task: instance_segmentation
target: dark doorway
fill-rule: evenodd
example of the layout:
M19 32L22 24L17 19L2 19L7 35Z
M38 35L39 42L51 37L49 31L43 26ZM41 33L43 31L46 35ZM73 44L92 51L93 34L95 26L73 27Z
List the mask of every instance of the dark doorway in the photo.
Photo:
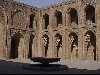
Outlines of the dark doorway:
M35 36L33 35L30 36L29 48L29 53L28 58L32 58L32 48L34 41L33 41Z
M11 53L10 51L11 54L10 59L13 59L18 58L18 52L19 40L20 42L19 38L17 38L13 37L11 41Z

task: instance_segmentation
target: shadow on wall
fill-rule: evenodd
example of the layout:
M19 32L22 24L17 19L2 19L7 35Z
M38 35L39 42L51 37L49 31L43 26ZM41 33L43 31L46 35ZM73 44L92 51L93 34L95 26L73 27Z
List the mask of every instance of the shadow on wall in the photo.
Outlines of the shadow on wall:
M61 70L57 71L58 70L52 71L47 70L45 71L46 70L42 71L41 69L42 68L43 69L44 68L42 65L42 67L40 65L38 66L34 64L23 63L17 62L7 61L1 60L0 63L0 74L100 74L100 70L83 70L72 68L67 68L63 70L59 71ZM30 66L34 68L35 66L35 68L38 67L38 70L36 71L33 70L33 71L29 69L25 70L26 69L22 68L27 66ZM60 65L54 64L55 66L59 66ZM39 71L39 67L41 67L40 70ZM50 67L51 69L53 68L51 67Z

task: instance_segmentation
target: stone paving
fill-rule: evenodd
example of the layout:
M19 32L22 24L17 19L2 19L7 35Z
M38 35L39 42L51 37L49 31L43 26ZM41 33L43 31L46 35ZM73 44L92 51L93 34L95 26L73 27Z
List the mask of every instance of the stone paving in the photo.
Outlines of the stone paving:
M6 60L1 60L0 63L0 74L100 74L100 69L99 71L100 67L100 62L96 62L86 61L66 61L68 60L64 61L66 60L61 60L61 61L57 63L52 63L54 64L58 64L67 65L68 67L68 69L66 69L59 71L46 71L48 70L45 71L41 70L41 67L40 70L35 71L29 70L27 70L23 69L23 66L27 66L31 64L40 64L38 63L34 63L28 59L17 59L15 60L8 60L4 61Z

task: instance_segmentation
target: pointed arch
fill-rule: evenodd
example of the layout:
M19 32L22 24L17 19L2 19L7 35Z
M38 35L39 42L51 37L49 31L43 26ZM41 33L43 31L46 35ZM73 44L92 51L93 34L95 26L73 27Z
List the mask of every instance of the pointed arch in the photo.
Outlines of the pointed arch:
M48 53L46 52L48 52L49 44L49 36L45 34L45 36L44 34L42 38L43 48L43 53L44 57L47 57Z
M78 13L76 9L75 8L71 8L69 13L70 17L70 21L71 23L74 22L78 25Z
M21 10L17 10L11 15L12 21L12 25L16 27L19 27L24 28L22 27L26 28L27 26L26 25L26 21L27 23L26 18L24 12Z
M55 36L55 43L56 55L58 57L60 57L59 52L60 50L61 52L62 44L62 37L58 32Z
M20 39L24 37L19 33L18 33L14 35L11 40L11 48L10 55L10 59L13 59L18 58L18 53L19 47Z
M85 52L86 60L95 60L96 62L96 37L95 33L89 30L89 32L88 30L85 34Z
M89 20L93 22L94 24L95 22L95 10L94 6L90 5L87 5L85 9L86 17L86 21Z
M43 15L44 21L44 26L45 24L44 29L47 29L49 24L49 16L46 12L44 16Z
M71 55L70 53L71 60L75 60L78 59L78 37L76 33L75 32L71 32L69 35L69 45L71 52L70 50Z
M57 11L55 12L56 22L57 26L56 27L60 26L58 25L60 24L64 23L63 22L62 12L61 11Z

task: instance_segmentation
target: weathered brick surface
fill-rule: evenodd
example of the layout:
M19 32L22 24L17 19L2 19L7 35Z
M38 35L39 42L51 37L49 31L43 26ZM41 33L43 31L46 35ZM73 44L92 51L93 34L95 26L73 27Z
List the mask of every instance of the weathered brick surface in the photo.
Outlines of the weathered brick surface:
M75 59L82 60L94 60L99 61L100 59L100 22L100 1L98 0L72 0L68 2L56 4L45 8L38 8L30 6L25 4L19 3L13 1L9 1L1 0L0 3L0 59L4 59L21 58L40 57L61 57L62 59L71 60L77 60Z

